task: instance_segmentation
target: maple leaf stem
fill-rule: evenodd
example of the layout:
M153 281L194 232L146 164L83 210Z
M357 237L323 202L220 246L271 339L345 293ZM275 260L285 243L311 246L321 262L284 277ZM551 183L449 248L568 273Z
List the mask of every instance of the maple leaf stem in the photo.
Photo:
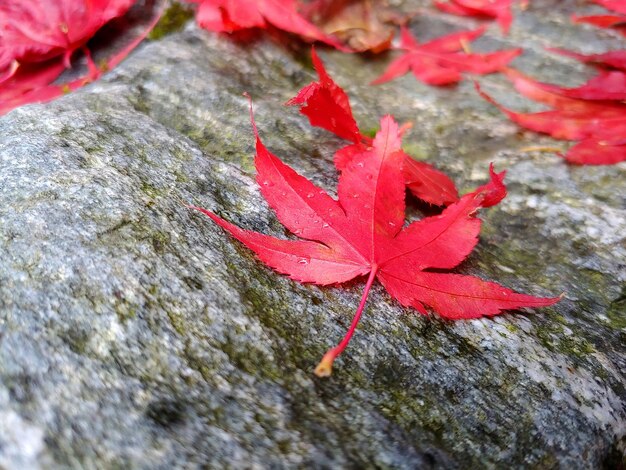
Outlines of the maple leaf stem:
M328 350L320 362L315 369L314 373L319 377L327 377L331 375L332 371L332 365L336 357L340 355L345 349L349 343L354 333L362 315L372 285L375 279L378 269L378 265L373 265L364 289L361 300L351 324L345 336L337 346Z

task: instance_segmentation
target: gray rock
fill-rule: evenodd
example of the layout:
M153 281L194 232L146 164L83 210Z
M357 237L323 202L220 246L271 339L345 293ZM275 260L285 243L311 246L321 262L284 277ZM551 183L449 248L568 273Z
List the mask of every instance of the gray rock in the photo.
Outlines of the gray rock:
M490 319L450 323L402 308L378 286L374 288L360 329L329 380L316 379L311 371L324 352L342 337L358 302L364 282L325 288L301 285L271 271L207 219L185 208L185 203L199 204L246 228L280 236L286 234L261 197L254 181L253 142L243 90L254 97L258 125L267 146L300 172L332 192L337 180L331 157L341 142L323 130L313 129L297 110L280 105L313 77L306 47L293 51L264 38L246 46L200 30L190 23L184 30L145 44L101 81L49 104L26 106L0 118L0 469L66 468L617 468L624 459L626 424L625 390L626 292L626 166L571 168L550 154L522 151L527 146L563 144L519 129L476 95L469 80L454 88L434 89L408 76L374 89L366 84L385 68L393 54L372 58L320 50L330 72L349 93L362 129L373 128L385 112L416 124L406 139L407 150L449 172L464 191L486 181L489 161L508 170L509 197L499 206L484 212L485 226L478 248L457 272L474 274L535 295L566 293L565 299L553 308L513 313ZM537 1L516 20L511 35L503 38L494 25L476 47L485 49L522 44L528 52L516 63L520 69L546 80L581 83L590 69L544 51L545 44L589 52L625 45L616 35L567 22L578 2ZM428 10L411 25L421 39L477 23ZM515 95L503 77L491 76L479 80L498 99L521 110L533 105ZM429 2L406 2L401 6L408 11Z

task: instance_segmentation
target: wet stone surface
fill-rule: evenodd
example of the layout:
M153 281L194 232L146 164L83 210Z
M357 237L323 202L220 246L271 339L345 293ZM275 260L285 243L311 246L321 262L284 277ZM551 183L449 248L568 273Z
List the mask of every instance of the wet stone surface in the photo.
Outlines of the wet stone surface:
M625 457L626 300L626 166L571 168L551 154L523 151L528 146L565 145L518 129L476 94L469 79L456 87L434 90L408 76L376 88L367 84L382 71L394 53L374 58L319 50L330 72L349 94L362 129L372 129L386 112L415 125L405 139L407 152L448 172L464 192L486 181L489 162L508 171L509 198L483 213L485 223L479 247L456 272L474 274L535 295L567 294L554 308L507 314L496 318L452 323L404 309L376 285L358 332L329 380L316 379L311 371L325 350L341 338L359 301L363 279L341 287L303 286L273 272L211 222L184 207L185 202L201 205L244 227L283 237L286 233L262 199L254 181L253 140L243 90L254 97L258 126L267 146L298 171L332 192L337 180L331 157L341 142L282 104L314 76L306 48L293 50L264 38L246 46L197 29L191 21L181 30L146 43L103 80L50 104L27 106L0 118L0 468L425 468L615 468ZM484 50L522 45L527 51L514 65L540 79L575 85L590 75L591 69L544 51L546 45L590 52L625 46L624 40L611 33L569 23L569 14L587 8L579 1L537 1L517 19L508 38L493 25L474 48ZM411 27L420 40L478 24L473 20L442 15L416 1L401 5L407 11L424 8ZM479 80L495 98L516 109L536 109L516 95L503 77L491 76Z

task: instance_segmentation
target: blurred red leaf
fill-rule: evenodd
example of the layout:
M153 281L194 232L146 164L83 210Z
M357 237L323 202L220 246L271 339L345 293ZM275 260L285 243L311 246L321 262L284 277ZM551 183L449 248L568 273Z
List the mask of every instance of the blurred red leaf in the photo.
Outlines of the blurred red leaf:
M71 55L80 48L106 23L125 14L136 0L3 0L0 5L0 70L8 69L15 60L21 64L44 61L62 55L64 64L69 68Z
M615 142L592 139L586 139L570 148L564 157L569 162L573 164L584 165L609 165L618 163L626 160L626 142L624 139Z
M199 3L196 19L200 27L210 31L230 33L251 28L260 28L264 29L271 25L278 29L298 35L306 39L319 41L344 50L342 45L334 38L324 33L316 26L303 17L298 11L299 3L295 0L187 0L189 3Z
M621 14L626 15L626 3L622 0L591 0L595 3L609 10L611 10Z
M399 77L411 71L417 79L427 84L440 86L454 84L461 80L463 72L478 74L487 74L499 71L521 53L521 49L506 50L489 53L469 53L461 52L469 43L484 34L485 28L449 34L420 45L407 29L403 27L401 31L401 49L405 51L403 55L392 62L381 76L371 83L378 84L387 82Z
M577 53L567 50L556 48L548 48L550 51L579 60L579 61L587 63L603 68L614 69L626 71L626 50L618 50L595 54L583 54Z
M156 14L144 30L127 45L97 66L93 61L90 53L85 44L89 38L78 33L96 32L93 27L116 13L115 17L125 12L133 1L124 3L119 0L107 1L64 0L60 2L47 2L55 5L46 10L48 4L39 0L32 2L20 2L19 8L14 6L15 1L11 0L8 4L0 7L0 13L32 12L34 3L50 13L49 24L46 30L54 29L54 22L60 17L81 21L88 14L93 15L88 22L79 27L71 23L64 23L63 29L67 35L67 47L63 48L54 46L55 42L51 41L48 45L52 49L37 48L35 38L42 39L43 35L34 36L34 31L41 26L44 16L36 17L37 22L32 25L26 25L23 17L20 26L23 33L33 36L30 42L26 42L23 48L14 47L12 52L21 53L11 60L4 76L0 78L0 115L24 104L49 101L81 87L99 78L103 73L119 64L147 35L154 28L160 17L160 13ZM56 83L56 81L70 64L68 62L75 51L75 47L80 47L86 55L87 71L82 75L68 82ZM0 38L0 44L8 38L18 38L17 33L10 28L17 28L17 21L13 19L9 30L13 32L6 37ZM41 50L42 56L36 56L35 50ZM52 58L43 59L55 54ZM121 7L126 4L126 10Z
M557 86L538 82L512 69L507 69L504 74L511 80L518 92L531 99L550 106L551 110L532 113L518 113L504 107L477 87L481 96L496 106L512 120L521 126L534 131L548 134L557 139L584 141L573 147L564 157L569 163L600 165L617 163L626 159L626 105L620 101L598 101L571 97L566 95L581 96L595 91L606 95L607 91L594 89L598 82L589 81L593 85L570 89L562 88Z
M602 28L614 28L622 34L626 36L626 2L623 0L591 0L595 3L604 7L609 10L616 12L619 15L602 15L572 16L572 21L576 23L587 23Z
M514 0L448 0L446 1L435 1L435 6L442 11L448 13L460 16L481 17L495 19L504 33L508 33L513 19L512 12L512 7L515 2ZM528 4L527 0L519 3L524 7Z

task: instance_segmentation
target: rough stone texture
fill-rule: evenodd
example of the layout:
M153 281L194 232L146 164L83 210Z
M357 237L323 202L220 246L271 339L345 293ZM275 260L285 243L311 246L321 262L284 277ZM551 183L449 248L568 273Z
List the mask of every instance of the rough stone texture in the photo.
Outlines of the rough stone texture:
M408 76L375 89L367 85L387 64L392 55L375 58L320 51L335 79L347 89L363 129L373 128L384 112L416 124L406 139L407 150L449 172L464 191L485 181L489 162L508 169L509 197L499 206L484 212L485 228L477 250L460 269L533 294L567 294L555 308L509 314L493 319L449 323L402 308L379 287L375 287L359 331L329 380L315 379L312 369L326 349L341 338L361 295L362 280L337 289L303 286L271 271L204 217L185 209L184 203L200 204L247 228L281 236L285 232L261 198L253 178L253 142L243 90L254 96L259 128L268 147L303 174L332 191L337 180L330 158L340 142L322 130L312 129L302 115L280 105L313 77L306 48L291 51L265 38L247 46L201 31L190 23L183 30L146 44L103 80L50 104L24 107L0 118L0 468L366 468L615 468L624 462L625 435L626 247L626 166L571 168L551 154L523 151L524 147L556 144L548 138L522 132L476 95L470 80L448 89L429 88ZM575 84L591 74L591 69L544 51L546 44L589 52L624 46L624 39L590 27L569 25L568 14L585 8L580 2L535 0L504 39L494 26L475 48L523 45L528 51L515 65L539 78ZM421 39L476 24L473 20L451 17L427 9L411 26ZM514 94L504 78L493 75L480 81L498 99L521 110L534 107ZM402 7L409 12L428 2L404 2Z

